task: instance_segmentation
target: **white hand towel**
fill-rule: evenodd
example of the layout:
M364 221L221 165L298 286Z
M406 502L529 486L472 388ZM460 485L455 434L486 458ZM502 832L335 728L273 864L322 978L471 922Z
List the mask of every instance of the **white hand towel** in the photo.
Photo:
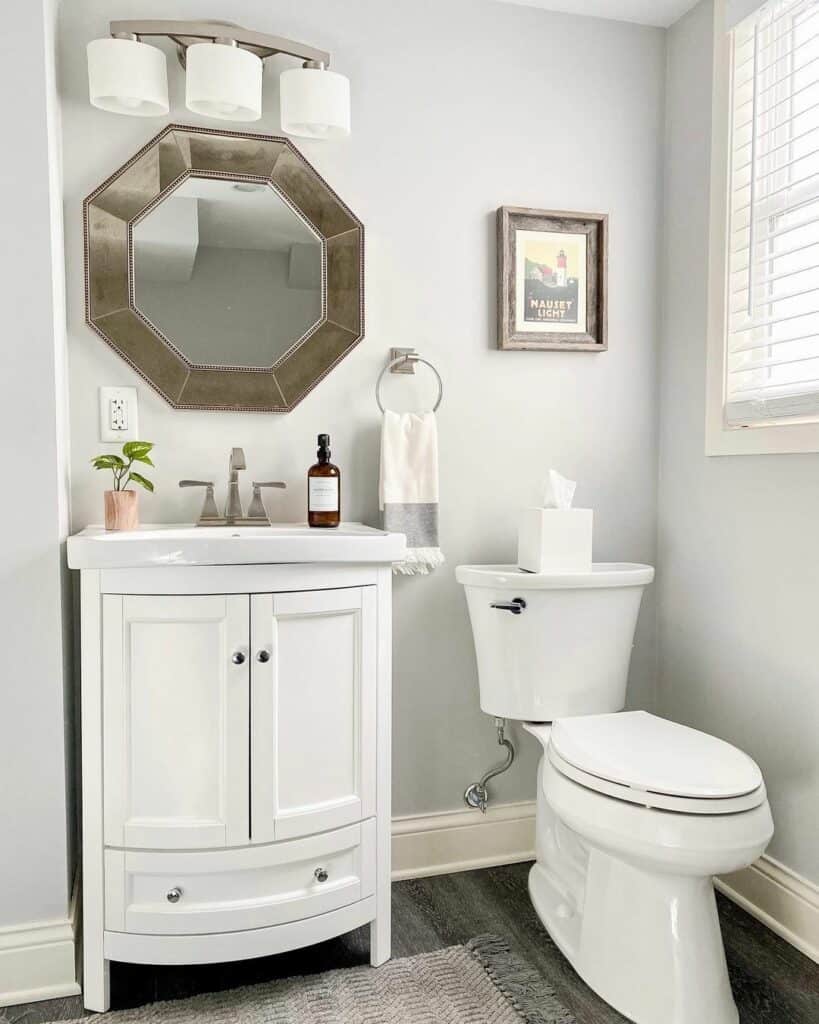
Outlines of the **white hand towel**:
M406 574L427 574L445 561L438 544L438 454L436 417L431 411L421 415L410 413L398 413L387 410L383 416L379 497L385 531L404 533L407 539L407 552L405 561L394 566L394 571Z

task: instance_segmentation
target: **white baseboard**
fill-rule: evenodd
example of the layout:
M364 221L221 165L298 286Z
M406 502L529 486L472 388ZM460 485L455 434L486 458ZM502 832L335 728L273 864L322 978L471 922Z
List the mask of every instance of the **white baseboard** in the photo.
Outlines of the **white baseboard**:
M78 887L75 885L68 917L60 921L27 923L23 925L0 928L0 1007L79 994L81 990L77 981L76 962L76 942L79 907Z
M392 876L394 880L443 874L534 859L535 841L535 805L533 801L490 806L486 814L466 809L450 812L393 818L392 826ZM769 857L763 857L748 869L714 880L718 889L752 915L810 958L819 962L819 888Z
M805 879L771 857L764 856L748 868L715 880L717 888L736 903L811 959L819 964L819 887Z
M476 810L466 809L450 812L394 818L392 824L392 876L394 880L448 873L533 859L535 846L535 802L528 801L489 807L485 815Z

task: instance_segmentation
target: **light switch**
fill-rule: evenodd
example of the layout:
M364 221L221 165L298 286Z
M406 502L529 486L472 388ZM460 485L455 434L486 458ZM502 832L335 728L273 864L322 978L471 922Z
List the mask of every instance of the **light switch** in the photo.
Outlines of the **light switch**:
M133 387L100 387L99 393L100 440L104 442L121 443L131 440L138 440L137 389Z

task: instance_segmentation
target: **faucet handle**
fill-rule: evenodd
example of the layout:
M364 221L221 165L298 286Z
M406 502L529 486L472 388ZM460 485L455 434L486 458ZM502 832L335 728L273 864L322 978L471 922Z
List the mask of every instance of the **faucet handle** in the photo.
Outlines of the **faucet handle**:
M270 522L269 517L261 497L261 488L270 488L285 489L287 485L283 482L279 481L271 481L255 482L252 482L252 497L250 505L248 509L247 518L257 520L269 524Z
M214 483L210 481L190 480L187 479L179 481L179 488L198 487L205 487L206 491L203 505L198 522L210 521L219 519L219 515L214 496Z

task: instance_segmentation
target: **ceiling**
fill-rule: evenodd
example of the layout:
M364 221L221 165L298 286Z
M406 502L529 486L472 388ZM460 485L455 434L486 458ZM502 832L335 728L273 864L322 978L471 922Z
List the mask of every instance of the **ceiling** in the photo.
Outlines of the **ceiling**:
M699 0L500 0L498 2L543 8L548 10L663 27L668 27L694 6Z

